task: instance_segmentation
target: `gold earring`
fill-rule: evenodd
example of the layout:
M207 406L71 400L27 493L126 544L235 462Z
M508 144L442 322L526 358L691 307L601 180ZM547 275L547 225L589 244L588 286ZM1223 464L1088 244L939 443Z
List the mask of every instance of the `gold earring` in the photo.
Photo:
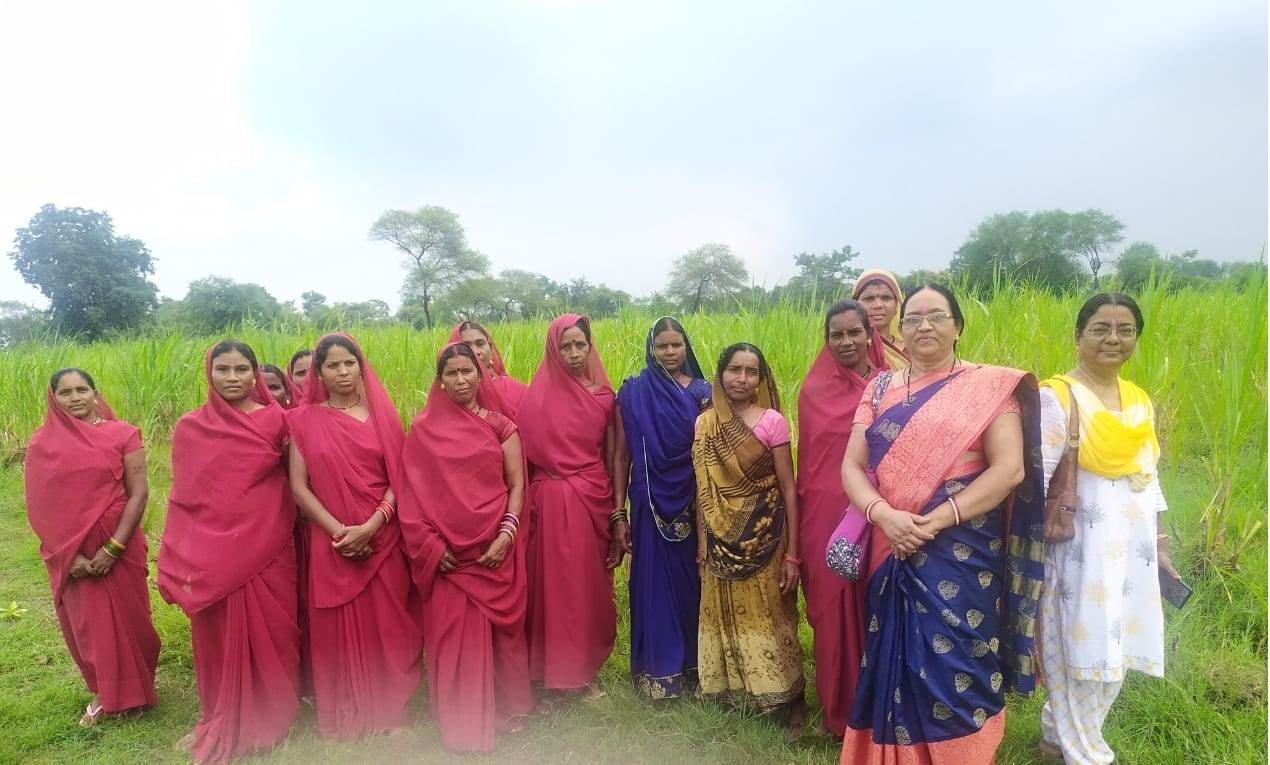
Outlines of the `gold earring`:
M447 388L443 382L440 386L441 389L444 390Z

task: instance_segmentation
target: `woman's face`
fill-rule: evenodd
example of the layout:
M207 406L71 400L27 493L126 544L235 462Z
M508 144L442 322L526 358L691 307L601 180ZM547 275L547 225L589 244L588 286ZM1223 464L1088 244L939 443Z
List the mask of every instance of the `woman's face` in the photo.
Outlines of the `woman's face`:
M891 323L898 310L898 298L887 283L880 281L873 281L866 285L857 299L865 308L869 315L870 322L873 327L889 333Z
M849 369L863 368L867 366L867 354L868 332L857 310L848 310L830 318L827 340L828 346L839 364Z
M470 328L463 330L460 334L460 339L472 349L485 367L492 370L492 350L491 345L488 339L480 330Z
M561 338L559 349L570 372L575 376L581 378L585 377L587 365L591 351L591 346L582 330L575 326L565 330Z
M263 375L268 388L272 396L277 403L284 406L289 403L288 393L284 381L280 375L276 373L265 371Z
M96 418L95 407L96 393L83 376L75 372L67 372L60 377L54 391L55 398L58 404L72 416L86 422L91 422Z
M906 315L901 321L901 334L906 348L916 359L928 362L942 360L952 356L955 343L959 334L948 300L938 292L923 288L909 298Z
M1138 337L1138 328L1133 313L1126 305L1103 305L1092 316L1077 337L1077 350L1082 364L1088 367L1109 372L1118 372L1120 368L1133 354Z
M356 356L341 345L332 345L329 349L318 373L319 377L326 386L330 394L351 395L356 392L362 375L359 362Z
M728 362L721 377L721 384L730 401L737 403L750 402L756 392L760 382L760 365L758 357L755 353L743 350L735 352Z
M212 358L212 388L224 399L233 405L248 398L255 383L255 372L250 361L239 351L227 351Z
M451 400L463 407L470 407L476 396L479 386L479 373L474 363L470 358L460 355L456 355L447 359L442 369L441 380L445 392Z
M673 329L667 329L655 334L653 341L653 347L654 355L665 369L672 375L678 374L686 357L686 343L683 334Z
M296 387L297 391L302 390L304 381L309 374L312 363L312 355L306 355L295 361L291 375L293 381Z

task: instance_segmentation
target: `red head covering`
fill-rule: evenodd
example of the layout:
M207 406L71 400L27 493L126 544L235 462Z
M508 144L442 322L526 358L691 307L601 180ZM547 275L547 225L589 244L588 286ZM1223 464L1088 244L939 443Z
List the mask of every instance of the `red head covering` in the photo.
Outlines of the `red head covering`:
M498 532L499 522L507 510L508 490L503 478L503 449L493 423L451 400L434 378L424 409L415 419L406 439L402 466L404 483L399 517L416 584L426 599L430 594L438 562L447 547L456 557L467 588L484 610L498 612L501 623L509 610L523 615L524 597L500 604L497 599L515 594L506 589L521 564L490 569L471 563L483 553ZM521 554L524 543L515 546L512 552ZM480 385L488 384L482 369ZM449 343L441 352L461 343Z
M103 421L94 425L74 417L59 404L51 385L46 391L46 413L44 424L32 434L25 457L25 483L28 520L40 541L40 554L46 564L55 601L60 601L71 566L85 539L102 517L112 510L121 509L127 500L123 482L123 457L142 447L138 428L117 419L99 392L96 399L96 414Z
M288 412L292 436L306 463L310 485L334 518L347 525L363 524L389 487L398 487L404 430L394 404L357 343L345 333L332 333L350 342L360 362L362 392L369 409L370 432L346 414L321 405L330 397L315 363L303 389L306 405ZM311 549L311 577L314 582L311 604L321 609L343 605L362 592L386 559L397 552L400 542L400 524L390 522L381 528L372 541L373 555L365 561L347 561L329 544L315 544ZM381 460L388 478L388 487L381 485L378 473Z
M572 475L604 459L603 428L599 428L600 442L596 442L596 417L611 423L614 394L597 349L592 341L583 381L569 370L560 349L561 340L565 331L581 322L585 323L589 334L589 319L575 314L564 314L552 321L547 332L544 357L528 387L517 421L520 426L526 457L530 463L563 477ZM593 390L587 388L587 382L596 386Z
M465 323L481 332L485 337L491 349L491 362L495 375L491 377L485 375L486 369L481 370L483 378L478 400L481 405L510 417L516 419L526 391L525 384L511 377L507 374L503 360L492 336L483 326L473 322L461 322L453 328L449 338L449 344L462 342L462 330Z
M179 605L188 613L196 613L217 602L261 572L291 540L295 513L283 457L288 432L284 410L275 402L259 370L249 397L265 408L248 414L224 399L212 385L213 346L205 356L205 373L208 384L207 402L179 419L172 441L173 480L158 561L158 587L165 601Z

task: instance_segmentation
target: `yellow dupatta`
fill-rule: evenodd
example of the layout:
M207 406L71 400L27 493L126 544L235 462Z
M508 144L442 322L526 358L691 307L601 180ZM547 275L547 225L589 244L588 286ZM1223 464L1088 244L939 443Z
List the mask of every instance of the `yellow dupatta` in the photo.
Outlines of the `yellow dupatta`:
M1076 399L1080 426L1080 442L1079 465L1087 471L1110 479L1129 478L1130 486L1135 492L1144 490L1154 475L1160 450L1154 427L1154 408L1146 392L1132 382L1117 377L1122 409L1120 416L1109 411L1094 392L1069 375L1058 375L1040 384L1053 390L1065 413L1070 412L1069 386ZM1061 380L1068 385L1056 385L1055 380Z

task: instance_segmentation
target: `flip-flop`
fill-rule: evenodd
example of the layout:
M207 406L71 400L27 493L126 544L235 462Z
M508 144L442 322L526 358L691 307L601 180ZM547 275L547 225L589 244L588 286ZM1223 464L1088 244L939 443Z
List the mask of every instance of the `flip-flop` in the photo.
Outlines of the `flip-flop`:
M195 739L195 735L193 731L190 732L181 737L174 745L173 749L180 751L188 751L192 749Z
M79 725L85 727L89 727L97 725L103 717L103 708L99 700L94 700L86 706L85 714L79 719Z

